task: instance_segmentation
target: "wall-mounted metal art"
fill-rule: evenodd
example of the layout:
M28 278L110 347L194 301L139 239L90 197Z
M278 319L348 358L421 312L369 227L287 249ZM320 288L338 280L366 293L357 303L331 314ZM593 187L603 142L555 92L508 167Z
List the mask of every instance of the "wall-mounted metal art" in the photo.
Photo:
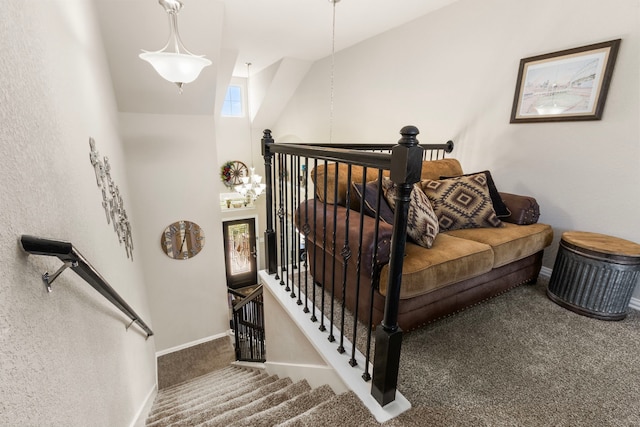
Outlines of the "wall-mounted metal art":
M124 208L123 200L119 192L118 186L113 181L111 175L111 167L106 156L101 160L98 152L95 146L95 139L89 138L90 150L90 160L95 172L97 185L101 191L103 200L102 205L105 211L106 219L108 224L113 224L114 230L118 237L120 244L124 244L127 257L133 261L133 243L131 231L131 226Z

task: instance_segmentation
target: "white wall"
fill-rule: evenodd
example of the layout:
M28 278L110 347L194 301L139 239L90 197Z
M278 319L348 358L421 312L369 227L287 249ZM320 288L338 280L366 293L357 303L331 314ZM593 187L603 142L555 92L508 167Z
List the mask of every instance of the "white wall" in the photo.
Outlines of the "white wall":
M251 128L247 116L241 117L219 117L216 121L216 151L218 161L215 168L216 175L215 180L215 186L216 194L234 191L224 185L220 178L220 169L223 163L234 160L240 160L250 168L253 164L256 173L264 177L264 160L261 154L261 147L262 129ZM229 210L222 213L222 220L241 219L258 216L256 223L257 230L258 270L264 268L264 232L266 227L265 210L265 199L264 195L255 200L254 209ZM238 78L233 78L231 84L241 86L246 103L246 79ZM252 111L259 107L252 103ZM220 256L224 256L223 251Z
M544 265L552 269L560 234L568 229L605 233L640 243L640 230L635 219L640 211L640 199L637 186L640 181L640 60L640 2L636 0L615 0L608 2L593 0L542 0L535 3L509 0L461 0L409 24L338 53L336 57L333 141L396 142L401 126L412 123L421 130L420 141L424 143L454 140L456 147L453 155L460 160L466 172L491 169L499 190L535 196L542 207L541 221L553 225L556 236L553 246L545 253ZM510 124L509 120L520 58L616 39L622 40L603 117L601 121L521 124ZM327 141L329 125L329 58L315 64L273 129L276 141Z
M47 293L41 279L42 272L55 272L62 264L57 258L24 254L18 247L19 235L28 234L72 242L109 283L153 329L154 325L148 309L138 248L134 249L135 262L129 261L111 225L107 224L93 168L89 160L89 137L94 137L100 154L109 158L114 181L119 187L128 215L133 216L132 202L109 77L91 3L81 0L37 1L6 0L0 11L0 181L1 219L0 242L0 425L123 426L131 424L155 386L155 338L145 339L145 335L136 325L125 331L128 319L71 270L65 271L53 284L53 293ZM138 223L132 221L134 244L140 243Z
M150 309L156 326L156 344L160 351L223 333L229 329L229 323L220 210L218 206L217 180L218 164L215 148L214 120L212 116L161 115L120 113L121 135L126 144L127 168L132 191L136 196L132 202L139 219L139 236L138 247L147 285ZM205 237L205 246L197 256L187 260L177 260L167 257L160 247L161 235L167 226L178 220L193 221L202 227Z

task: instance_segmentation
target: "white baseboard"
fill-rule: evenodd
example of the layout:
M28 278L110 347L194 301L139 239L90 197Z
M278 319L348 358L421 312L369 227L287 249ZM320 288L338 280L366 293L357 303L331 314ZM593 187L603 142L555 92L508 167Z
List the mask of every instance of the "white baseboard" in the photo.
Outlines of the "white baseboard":
M136 414L132 423L129 427L144 427L146 423L146 420L151 409L156 396L158 391L156 382L153 386L149 392L140 408Z
M631 298L629 305L629 308L639 311L640 311L640 298ZM547 267L542 267L539 275L544 278L548 279L550 278L553 270Z
M551 277L552 269L543 266L540 271L539 276L548 279Z
M178 346L166 349L156 352L156 357L158 357L178 351L201 344L211 341L230 336L230 332L226 330L226 332L207 337L197 340L183 344Z

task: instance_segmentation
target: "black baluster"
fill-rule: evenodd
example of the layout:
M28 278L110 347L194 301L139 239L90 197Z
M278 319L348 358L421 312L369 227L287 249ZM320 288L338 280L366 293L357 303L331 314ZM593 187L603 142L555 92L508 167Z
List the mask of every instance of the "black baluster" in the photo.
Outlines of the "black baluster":
M342 294L340 333L340 342L337 350L341 354L345 352L344 345L344 328L346 304L346 288L347 276L348 262L351 257L351 250L349 244L349 229L350 207L351 182L352 166L350 163L347 168L347 189L346 196L345 233L344 244L341 253L343 260Z
M335 339L333 333L335 302L335 281L336 259L336 253L337 243L336 239L337 221L338 193L338 175L340 163L336 162L335 164L334 181L334 192L333 217L332 244L331 248L332 254L331 261L332 259L331 291L330 310L330 318L329 333L328 340L334 343Z
M369 381L371 378L369 371L369 364L371 353L372 330L373 320L373 306L375 291L377 288L376 271L378 246L377 242L374 246L371 260L372 266L370 281L369 298L370 302L369 309L369 316L367 326L367 338L365 364L365 371L362 376L365 381ZM376 213L373 241L378 242L379 232L379 224L380 220L379 216L381 201L383 196L382 187L382 170L378 170L378 189L376 201Z
M305 271L305 303L304 312L309 314L308 300L309 302L308 283L308 279L309 273L308 269L309 257L309 241L308 236L310 232L310 227L308 221L308 166L308 157L305 157L304 170L304 183L305 205L305 220L303 228L304 235L305 249L305 259L304 263Z
M326 253L327 235L326 237L327 229L327 195L328 173L328 163L325 159L324 164L324 171L323 210L323 222L322 267L322 289L320 311L320 324L319 329L324 332L327 328L324 324L324 311L325 299L326 277Z
M311 321L316 323L317 319L315 314L316 310L316 290L317 286L315 284L318 281L317 276L317 242L318 238L317 229L317 197L318 199L317 190L317 176L318 160L314 158L314 167L313 171L314 177L314 187L313 210L313 236L314 240L313 249L313 260L312 275L314 279L314 283L312 286L312 312Z
M366 178L368 169L364 166L363 170L362 185L362 192L360 200L359 232L358 234L359 238L358 245L359 248L356 263L356 286L355 311L353 329L353 335L352 342L353 344L351 358L349 362L351 366L356 366L357 362L355 355L356 350L355 345L357 337L357 327L359 307L359 296L361 284L361 273L362 251L364 220L364 209L366 197ZM368 375L368 356L365 365L365 374ZM374 245L374 251L377 246L378 245ZM369 326L371 323L371 319L369 319ZM373 300L371 300L371 305L372 307ZM369 335L370 333L370 325L369 327Z
M287 269L284 254L286 250L285 226L285 212L283 203L284 197L284 190L283 186L284 178L284 162L283 160L284 154L280 153L278 154L279 192L278 198L279 206L278 212L280 227L280 265L281 275L279 285L284 286L285 284L284 279L285 273Z
M283 215L284 219L283 229L284 241L283 264L288 272L289 268L289 252L290 248L289 231L290 227L289 222L289 186L286 181L290 178L290 172L287 168L287 159L286 154L283 161L284 171L283 181L284 213ZM290 284L290 277L287 272L285 279L285 291L291 291Z
M301 259L301 251L300 253L301 239L300 230L296 230L296 242L295 251L297 262L299 263L298 274L298 297L296 301L297 305L302 305L301 294L301 286L302 280L301 276L302 272L302 266L300 265ZM297 221L298 225L301 225L301 197L300 162L300 157L296 155L296 176L295 183L297 190L297 203L295 203L297 214L298 216Z

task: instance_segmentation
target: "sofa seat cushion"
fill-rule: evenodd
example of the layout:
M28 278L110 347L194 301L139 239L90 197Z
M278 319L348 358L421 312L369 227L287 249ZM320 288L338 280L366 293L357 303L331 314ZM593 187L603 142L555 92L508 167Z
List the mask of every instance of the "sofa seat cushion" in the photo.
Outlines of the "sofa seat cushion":
M551 244L553 236L553 232L551 226L543 224L518 225L504 222L504 226L500 228L483 228L454 230L446 232L447 235L477 242L488 245L493 249L494 255L494 268L499 267L534 254L545 248Z
M474 277L485 273L491 270L494 264L493 251L489 245L440 233L436 237L431 248L427 249L421 246L407 242L406 247L406 255L404 259L400 299L407 299L430 292L450 284ZM380 278L380 294L386 295L388 276L388 264L382 268Z

